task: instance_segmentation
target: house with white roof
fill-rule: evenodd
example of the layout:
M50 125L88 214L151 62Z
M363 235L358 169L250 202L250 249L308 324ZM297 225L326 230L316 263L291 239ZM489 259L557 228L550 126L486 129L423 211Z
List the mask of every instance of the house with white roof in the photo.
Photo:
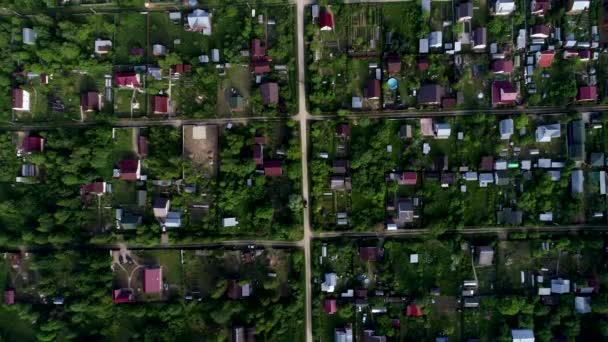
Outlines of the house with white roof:
M451 128L449 124L447 123L436 123L434 128L435 134L437 139L448 139L451 134Z
M515 11L515 4L514 0L496 0L495 7L494 6L495 11L495 15L503 16L504 15L508 15Z
M22 35L23 43L27 45L34 45L36 41L37 36L34 30L30 28L23 28L22 31Z
M188 14L187 20L188 26L191 31L200 32L205 35L211 35L212 31L211 20L211 14L204 10L196 9L192 13Z
M509 140L514 131L514 126L513 119L508 118L510 119L505 119L500 121L499 124L499 129L501 140Z
M536 142L550 142L554 138L559 138L561 135L561 128L559 123L555 123L557 124L552 124L544 125L537 127L535 136L536 138Z
M556 278L558 279L552 279L551 282L551 292L557 294L565 294L570 292L570 280L568 279Z
M515 342L535 342L535 339L533 330L529 329L513 329L512 332L512 341Z
M337 277L336 273L326 273L324 277L325 277L325 281L321 284L321 291L324 292L332 293L335 291L335 287L337 284Z
M571 14L575 14L583 11L589 9L590 5L590 1L588 0L570 0L569 5L569 11L567 11Z

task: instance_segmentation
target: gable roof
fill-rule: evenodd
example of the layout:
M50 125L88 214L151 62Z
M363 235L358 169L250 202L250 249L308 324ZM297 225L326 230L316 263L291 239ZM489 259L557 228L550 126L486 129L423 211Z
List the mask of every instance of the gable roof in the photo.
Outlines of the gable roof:
M266 55L266 51L265 47L260 39L257 38L252 40L251 45L251 57L254 58L258 57L262 57Z
M135 72L123 72L121 73L116 73L115 76L115 82L118 87L139 87L140 85L138 77Z
M375 247L360 247L359 250L359 255L361 260L364 261L376 261L382 258L384 253L384 252L383 248Z
M325 313L330 314L330 315L335 313L337 310L337 301L336 299L332 299L328 298L324 300L324 309Z
M389 74L397 74L400 72L401 68L401 60L398 54L392 53L394 54L389 54L387 58L387 70Z
M282 161L278 160L270 160L264 162L264 173L266 176L270 176L272 177L276 176L280 176L283 174L282 169Z
M100 109L99 102L99 93L94 91L90 91L82 94L81 95L81 106L83 111L97 111Z
M419 90L417 95L417 99L418 103L423 104L439 104L444 93L444 89L440 85L434 84L427 84L422 86Z
M270 83L265 83L260 86L260 90L262 98L262 103L265 105L278 103L279 97L279 91L278 84L273 82L268 82Z
M422 310L414 303L412 303L407 306L406 313L408 317L420 317L423 315Z
M334 27L333 15L328 11L326 10L322 10L319 14L319 26L321 30L332 30Z
M140 160L123 160L119 162L120 175L120 179L127 180L139 180L140 164Z
M160 293L162 288L162 268L158 267L152 268L146 268L144 271L144 293Z
M43 152L44 150L44 138L40 137L32 136L28 136L23 139L21 147L26 153L37 152Z
M155 95L154 98L154 105L153 107L154 113L161 114L168 113L169 99L167 96L161 95Z
M367 86L365 90L365 97L368 99L376 99L380 97L381 90L380 81L380 80L375 79L372 79L368 80Z
M578 88L577 98L575 98L579 101L593 101L597 100L597 86L593 85L594 86L582 86Z
M547 50L545 51L541 51L537 52L536 56L537 60L537 65L542 68L545 68L550 67L553 62L555 55L555 51L551 50Z
M112 295L113 299L113 303L117 304L134 302L135 300L133 294L130 289L122 288L120 289L114 289Z
M512 104L516 102L518 95L517 91L510 82L506 81L494 81L492 84L492 105L503 104Z
M211 35L211 21L210 14L203 10L199 9L195 9L193 12L188 14L187 19L188 25L191 31L201 32L205 35Z
M513 70L513 61L509 59L498 59L500 60L495 60L492 64L492 71L495 73L511 73Z

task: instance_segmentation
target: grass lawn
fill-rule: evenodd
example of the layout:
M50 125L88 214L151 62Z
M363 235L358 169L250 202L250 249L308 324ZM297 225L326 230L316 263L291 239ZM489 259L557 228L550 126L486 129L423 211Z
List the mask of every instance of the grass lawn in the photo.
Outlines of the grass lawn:
M139 104L139 108L133 108L133 116L135 117L145 115L145 109L147 108L146 95L135 90L129 89L124 89L114 88L114 95L115 99L114 101L115 113L120 117L131 117L131 111L132 101L135 100Z
M133 182L124 181L120 180L117 180L112 183L112 202L114 207L120 206L135 205L137 204L137 197L136 184Z
M248 103L251 95L251 87L252 77L248 67L240 65L232 65L232 67L227 69L224 78L222 79L218 88L217 105L217 115L221 117L224 116L231 116L231 112L229 104L229 98L231 95L231 89L234 88L243 99L244 107L243 112L247 113L249 109Z
M127 13L122 13L118 15L117 28L113 50L114 48L114 62L117 64L130 64L143 62L145 56L131 56L129 51L133 48L141 48L146 49L146 15L134 12Z
M466 181L467 192L462 194L462 204L464 208L463 212L462 223L466 226L493 225L495 222L495 185L490 185L486 188L480 188L477 181Z
M495 263L497 266L495 288L498 292L502 290L508 292L511 290L526 289L530 284L529 275L529 271L539 271L533 267L538 265L533 264L532 245L530 241L501 241L498 246L497 256ZM525 271L527 276L525 284L521 283L521 271Z

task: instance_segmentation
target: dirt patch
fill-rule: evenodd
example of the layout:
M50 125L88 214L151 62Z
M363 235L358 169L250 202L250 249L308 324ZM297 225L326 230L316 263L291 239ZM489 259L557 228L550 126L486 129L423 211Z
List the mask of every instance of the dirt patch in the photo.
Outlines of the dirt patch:
M194 168L198 171L202 172L203 176L209 178L216 176L218 168L218 127L215 125L183 125L183 157L191 160Z

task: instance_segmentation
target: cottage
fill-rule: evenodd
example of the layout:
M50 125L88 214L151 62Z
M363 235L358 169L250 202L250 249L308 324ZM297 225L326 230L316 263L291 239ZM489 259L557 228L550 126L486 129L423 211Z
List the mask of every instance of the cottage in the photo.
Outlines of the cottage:
M403 227L405 224L414 222L414 213L412 200L410 199L400 198L397 204L398 215L394 222L400 227Z
M253 72L257 75L260 75L271 72L270 61L270 59L266 56L262 57L261 57L254 59L252 59L251 64L251 68Z
M41 137L35 136L29 136L24 138L21 145L21 149L22 149L24 153L30 154L36 152L42 152L44 151L44 147L45 139Z
M490 246L481 246L477 248L478 256L478 266L488 266L492 265L493 260L494 252L493 248Z
M279 100L279 91L278 84L273 82L269 83L265 83L260 86L260 90L262 98L262 104L266 105L273 104L277 104Z
M380 98L381 90L380 80L376 79L371 79L367 81L367 86L365 89L365 98L369 100L376 100Z
M556 278L558 279L552 279L551 282L551 292L555 294L565 294L570 292L570 280L566 279Z
M252 40L251 45L251 57L254 58L264 57L266 54L266 50L265 46L262 42L261 40L256 38Z
M495 10L495 15L499 15L499 16L512 14L511 13L515 11L515 4L514 0L496 0L494 8Z
M384 249L379 247L360 247L359 250L359 255L361 260L364 261L376 261L381 260L384 254Z
M538 67L543 68L547 68L551 66L553 62L555 55L555 51L553 50L547 50L543 51L540 51L536 52L536 62Z
M259 144L254 144L253 147L253 159L255 164L258 165L262 165L263 163L263 145Z
M513 62L512 60L504 59L499 59L492 62L492 71L496 74L510 74L513 70Z
M401 60L399 55L394 53L393 54L389 54L387 58L387 70L390 75L394 75L398 74L401 70Z
M140 88L139 75L134 72L125 72L123 73L116 73L115 76L115 84L120 88Z
M368 330L363 330L363 337L362 341L365 342L386 342L386 336L380 336L374 335L374 331L372 330L366 329Z
M559 138L561 135L561 128L559 122L554 124L550 124L544 125L537 127L535 135L536 139L536 142L550 142L554 138Z
M282 168L282 161L278 160L270 160L264 162L264 174L267 176L274 177L281 176L283 175Z
M107 190L107 186L106 182L101 181L99 182L95 182L81 185L81 194L94 194L99 196L104 194Z
M321 291L324 292L332 293L335 291L335 287L337 284L337 277L336 273L325 273L324 278L325 279L323 283L321 283Z
M457 6L456 10L457 14L457 20L460 22L470 21L472 19L473 15L473 3L471 2L467 2L465 3L461 3Z
M12 88L12 109L16 111L29 111L31 107L30 98L30 92L20 88Z
M333 14L326 9L324 9L319 12L319 22L318 20L320 30L323 31L329 31L333 30L334 26Z
M423 314L422 310L414 303L412 303L408 305L406 309L406 315L409 317L421 317Z
M223 218L223 227L236 227L239 223L236 218L237 217L225 217L227 218Z
M227 292L227 296L231 299L239 299L245 297L249 297L251 294L251 284L247 283L240 285L238 281L233 279L228 282Z
M93 91L89 91L81 94L81 99L80 103L82 111L86 112L91 111L99 111L100 109L100 94L97 92Z
M532 0L531 3L531 13L534 15L541 16L541 17L547 14L547 13L551 8L551 0Z
M179 76L184 74L189 73L192 71L192 66L193 65L180 63L181 64L177 64L172 67L172 74L176 76Z
M443 32L441 31L434 31L429 34L428 38L429 46L432 48L441 48L443 45Z
M141 168L141 164L140 160L123 160L119 162L119 170L120 174L119 175L120 179L125 180L134 181L140 179Z
M417 183L417 173L414 171L407 171L402 173L400 178L399 179L399 184L402 185L416 185Z
M437 139L446 139L450 137L451 133L451 128L449 124L447 123L438 123L434 125L434 129L435 135Z
M423 137L432 136L436 135L435 134L433 128L433 119L431 118L421 118L420 121L421 132Z
M167 48L163 45L159 44L153 44L152 51L153 55L157 57L159 57L166 56L167 52Z
M571 192L574 194L579 194L583 193L584 189L583 185L584 183L584 175L582 170L578 169L572 171L571 176Z
M550 36L551 30L547 25L540 24L533 26L530 30L530 37L536 39L545 39L549 37Z
M569 13L571 14L575 14L583 11L589 9L590 5L590 0L570 0L569 3Z
M122 288L118 289L114 289L112 293L112 300L114 304L129 303L135 302L135 298L131 290L125 288Z
M510 105L515 104L519 96L518 92L512 84L508 81L493 81L492 86L492 103L493 107L500 105Z
M324 300L324 310L326 314L333 315L337 310L337 301L336 299L332 299L328 298Z
M523 218L523 211L515 210L511 208L505 208L502 210L497 212L497 225L503 225L501 224L508 225L517 226L522 224Z
M589 297L584 297L579 296L575 297L575 304L574 302L575 311L580 314L586 314L591 312L591 307L590 302L591 304L591 298Z
M593 167L600 167L600 168L605 166L605 160L604 153L598 152L593 152L590 154L590 158L589 165Z
M444 172L441 176L441 186L444 188L446 188L454 184L455 184L456 178L455 174L451 172Z
M444 90L442 86L435 84L428 84L422 86L419 90L417 96L417 100L419 104L426 105L439 105L441 102L441 98L444 94Z
M164 95L155 95L153 99L154 100L153 104L153 108L154 114L166 114L168 113L169 105L169 97Z
M480 163L479 170L482 171L492 171L494 168L494 158L491 156L483 156Z
M95 41L94 49L96 54L107 54L110 50L111 52L112 45L112 41L110 40L101 40L99 39Z
M149 267L144 269L144 283L143 285L144 289L144 293L148 294L152 294L161 293L163 281L162 276L162 267Z
M338 174L343 175L347 173L348 171L348 162L349 161L340 159L341 160L334 160L332 164L332 170L334 174Z
M586 134L584 121L580 120L576 120L569 123L567 127L567 137L568 157L576 162L580 162L584 161L586 155L585 152L585 136Z
M578 88L577 97L576 96L577 101L597 101L598 97L597 92L597 86L593 85L594 86L581 86Z
M473 32L473 44L472 48L475 50L483 50L486 48L487 44L487 28L485 27L477 27Z
M157 197L154 202L153 208L154 216L157 218L164 218L166 217L170 207L170 201L168 198L162 197Z
M199 9L195 9L192 13L188 14L187 21L188 27L191 31L203 33L201 34L205 35L211 35L212 30L211 21L211 14L203 10Z
M344 328L338 329L337 327L334 332L334 342L352 342L353 340L353 334L352 327L348 326Z
M338 138L344 139L349 138L350 134L350 126L347 124L339 124L336 128L336 134Z
M494 182L494 177L492 173L480 173L479 176L479 187L488 187L489 184L493 184Z
M499 128L500 136L501 140L509 140L514 131L514 124L513 119L508 118L510 119L504 119L499 122Z
M13 289L8 289L4 291L4 303L7 305L13 305L15 302L15 290Z

